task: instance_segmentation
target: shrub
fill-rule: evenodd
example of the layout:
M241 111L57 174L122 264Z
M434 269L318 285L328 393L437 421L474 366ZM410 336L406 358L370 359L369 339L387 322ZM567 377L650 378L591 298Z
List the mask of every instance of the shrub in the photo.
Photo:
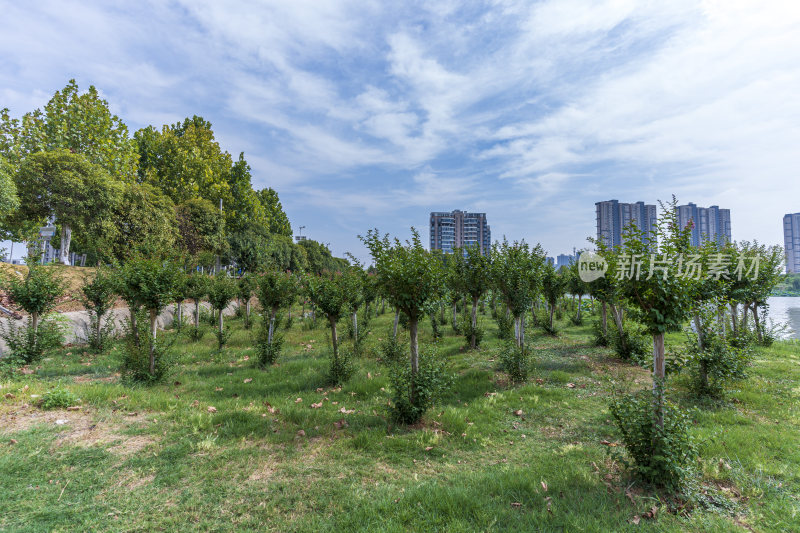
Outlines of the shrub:
M351 350L345 347L341 346L335 351L331 350L328 375L327 377L328 381L331 385L339 385L347 381L352 375L354 371L352 363L353 354Z
M497 324L498 330L498 337L503 340L508 340L513 338L513 326L514 322L513 317L509 313L508 315L504 312L500 312L496 314L495 320Z
M441 339L442 335L440 328L439 319L435 311L430 314L430 319L433 339Z
M413 424L419 421L427 410L440 398L442 393L452 385L452 376L446 371L445 362L437 358L435 353L430 353L425 356L419 356L419 367L416 373L412 374L410 364L406 362L393 364L390 371L390 382L392 389L392 405L389 411L394 421L404 424Z
M506 343L500 353L500 360L503 368L508 374L513 384L523 383L528 379L529 361L529 350L523 347L519 347L512 343Z
M621 359L634 362L647 367L649 359L652 355L652 342L641 325L631 321L626 321L624 325L622 334L615 328L610 328L611 345L616 353Z
M57 387L44 393L41 400L40 405L41 408L46 410L64 408L70 407L78 404L81 400L76 395L69 390L61 387Z
M92 281L84 283L81 289L80 299L89 315L89 326L86 335L89 346L94 352L101 352L107 347L108 341L113 335L115 325L113 318L109 319L107 315L113 305L116 295L116 281L106 269L100 267Z
M256 342L256 348L258 364L259 368L265 368L275 363L280 355L284 341L283 335L274 334L270 343L269 338L269 326L267 320L265 324L260 330Z
M380 348L381 357L381 361L387 365L391 365L399 363L405 359L407 346L396 337L393 335L390 329L386 334L386 339L382 341Z
M470 316L466 314L462 315L461 324L459 328L462 333L465 337L468 343L469 343L473 335L475 336L475 346L479 347L484 335L484 330L477 324L473 329Z
M751 364L754 354L752 348L746 346L741 348L728 345L721 337L707 331L703 340L703 349L701 350L696 342L690 343L686 351L687 362L692 374L692 385L695 392L700 395L719 396L723 394L725 385L735 380L746 378L746 368Z
M106 316L104 321L103 317L93 313L89 313L89 325L86 330L86 336L88 345L94 352L102 352L108 347L109 341L113 339L116 323L113 317Z
M174 357L171 350L175 338L167 341L163 336L155 339L148 333L147 315L144 310L138 310L137 315L136 326L140 342L137 342L135 333L129 319L123 320L124 344L121 354L122 359L120 372L124 381L148 384L159 382L166 378L174 362Z
M16 364L20 366L33 363L39 360L46 351L57 348L63 345L67 326L65 318L60 315L49 315L39 320L38 329L34 330L32 317L28 317L24 325L18 326L11 320L0 322L0 337L5 341L10 355L2 358L11 364Z
M557 336L559 331L555 320L554 319L551 325L549 312L547 309L543 309L539 311L534 311L535 315L535 322L540 325L540 326L547 335L553 336Z
M645 390L635 394L614 397L610 406L610 411L619 430L628 455L633 463L620 456L621 461L647 482L673 490L679 490L684 487L693 470L693 463L697 456L694 440L689 433L689 416L670 402L664 401L661 411L663 425L657 422L659 414L653 391ZM663 383L659 391L663 394Z
M610 346L612 341L611 339L612 335L611 330L607 327L605 332L603 329L601 320L594 321L592 326L593 340L593 345L601 347L606 347Z

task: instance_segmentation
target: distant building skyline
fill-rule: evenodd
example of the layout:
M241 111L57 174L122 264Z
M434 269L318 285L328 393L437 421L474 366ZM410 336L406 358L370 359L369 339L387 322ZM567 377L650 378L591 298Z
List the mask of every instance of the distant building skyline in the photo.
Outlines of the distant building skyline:
M800 213L785 214L783 218L784 240L784 246L786 258L786 273L800 273Z
M699 246L709 240L721 245L731 242L731 222L729 209L722 209L715 205L706 208L690 203L676 207L676 213L679 227L683 228L691 222L695 222L691 231L691 242L693 246Z
M655 204L646 204L642 201L631 203L624 203L614 199L595 203L596 209L597 240L611 247L623 245L623 236L625 229L633 223L640 230L644 232L643 241L648 241L647 237L655 225L657 218L657 212Z
M491 230L488 224L486 213L471 213L459 210L455 210L451 212L430 212L430 250L441 250L446 253L452 253L455 248L462 248L473 245L478 244L483 255L488 255L491 248Z

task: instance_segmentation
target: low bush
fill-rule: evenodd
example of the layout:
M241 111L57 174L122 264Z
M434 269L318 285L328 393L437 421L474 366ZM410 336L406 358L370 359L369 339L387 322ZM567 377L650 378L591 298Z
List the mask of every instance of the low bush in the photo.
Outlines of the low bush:
M722 337L707 331L703 340L703 350L699 348L695 335L690 334L690 342L686 349L686 365L690 370L692 377L692 388L696 394L706 396L723 396L726 385L733 381L746 378L746 369L752 362L754 355L754 350L750 346L740 347L730 346Z
M604 332L601 320L595 320L592 325L593 341L593 345L601 347L606 347L610 346L612 341L611 338L612 334L608 326Z
M382 341L380 346L381 362L388 365L391 365L402 362L407 356L408 351L407 344L400 341L399 338L394 336L390 329L386 334L386 338Z
M340 345L336 354L332 349L330 355L328 375L327 376L328 382L332 385L340 385L347 381L352 375L354 371L352 363L353 353L350 349Z
M513 318L509 312L508 316L505 312L501 312L497 313L495 318L498 328L498 337L503 340L508 340L513 338Z
M54 409L61 409L74 406L80 403L80 399L75 394L68 390L60 387L57 387L44 393L39 405L43 409L47 410Z
M418 372L413 376L409 362L399 362L391 366L390 375L390 382L392 390L392 404L390 408L390 413L393 420L403 424L413 424L419 421L427 410L431 407L452 384L452 377L446 369L445 362L438 358L433 351L424 356L420 354Z
M123 381L147 384L162 382L168 375L175 362L174 354L171 348L177 337L168 339L163 336L153 340L148 331L147 313L141 309L137 314L136 324L137 324L139 342L137 344L135 332L131 328L130 320L126 318L123 322L124 342L121 352L121 366L120 371ZM150 362L151 346L154 357L154 372L150 373Z
M659 424L656 404L653 391L645 390L637 393L614 397L610 406L610 412L620 432L629 458L619 456L618 458L641 478L654 485L661 486L673 491L679 491L684 487L694 471L693 467L697 454L693 438L689 432L690 421L688 415L674 404L665 400L662 410L663 424Z
M508 342L501 350L499 355L502 367L508 374L511 382L516 384L523 383L527 380L529 369L529 357L530 353L529 349L522 347L518 347L514 342Z
M624 323L622 335L616 328L609 328L610 335L611 346L621 359L645 366L649 365L652 358L652 338L648 336L642 326L629 320Z
M53 314L42 318L38 326L38 330L34 331L31 318L27 319L23 325L18 325L12 320L0 322L0 337L5 341L9 354L3 359L8 359L8 363L14 362L20 366L37 362L47 351L63 346L67 326L65 318L61 315Z

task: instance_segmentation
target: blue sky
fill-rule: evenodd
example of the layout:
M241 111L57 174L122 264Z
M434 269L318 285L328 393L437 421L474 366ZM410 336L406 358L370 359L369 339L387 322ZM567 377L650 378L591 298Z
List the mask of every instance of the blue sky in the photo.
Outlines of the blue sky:
M42 105L73 76L82 88L94 84L131 128L171 123L196 113L211 121L223 148L235 155L242 150L253 169L254 186L276 188L294 229L330 245L337 256L349 251L364 259L367 254L355 236L373 227L405 238L413 224L426 236L429 211L460 209L486 212L494 236L540 242L553 255L583 246L595 230L594 202L609 199L654 202L676 194L680 201L731 208L733 238L782 243L781 216L800 209L800 2L653 2L560 0L536 2L380 2L272 1L76 2L62 1L0 2L0 104L17 116Z

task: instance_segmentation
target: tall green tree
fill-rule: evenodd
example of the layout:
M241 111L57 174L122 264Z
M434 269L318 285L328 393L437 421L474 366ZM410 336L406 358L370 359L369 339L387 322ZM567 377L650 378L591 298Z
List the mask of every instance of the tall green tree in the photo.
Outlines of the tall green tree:
M25 220L43 222L52 217L61 230L59 258L62 263L69 264L69 250L73 228L79 231L91 226L95 221L110 218L119 201L122 187L121 183L112 179L104 169L87 161L85 157L63 149L50 152L39 152L32 154L24 160L17 175L16 183L20 200L20 216Z
M0 153L9 158L13 165L19 165L29 154L62 149L84 155L88 161L101 167L116 179L132 180L136 173L138 155L127 128L120 118L110 112L107 101L102 99L94 86L90 86L86 92L82 92L73 78L62 90L57 91L45 107L26 114L20 119L11 119L7 109L0 110Z
M455 292L469 294L472 303L471 314L471 326L470 345L472 349L476 349L477 312L479 299L490 289L490 259L482 253L478 244L461 249L454 250L450 266L453 273L452 279L455 284Z
M264 209L268 227L270 233L292 237L292 229L288 218L283 209L277 193L271 188L268 188L257 191L257 197Z
M16 185L13 178L13 168L1 154L0 157L0 239L5 239L12 236L11 217L12 213L19 207L19 199L17 195Z

